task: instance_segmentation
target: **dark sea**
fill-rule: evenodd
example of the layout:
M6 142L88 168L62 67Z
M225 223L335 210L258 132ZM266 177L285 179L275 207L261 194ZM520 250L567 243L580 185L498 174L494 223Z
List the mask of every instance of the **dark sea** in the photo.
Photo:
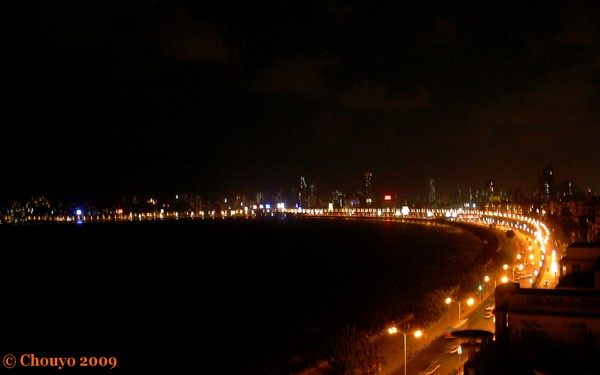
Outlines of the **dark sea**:
M71 357L80 362L86 357L104 358L105 365L88 366L82 373L110 373L288 374L318 352L327 335L344 325L355 325L372 333L384 328L382 324L430 291L453 284L482 252L485 235L453 225L358 219L288 218L178 220L112 223L52 224L0 226L2 245L2 313L5 329L1 333L0 349L5 353L32 353L40 357ZM15 368L15 373L39 374L42 369ZM114 358L118 364L107 372L109 358Z

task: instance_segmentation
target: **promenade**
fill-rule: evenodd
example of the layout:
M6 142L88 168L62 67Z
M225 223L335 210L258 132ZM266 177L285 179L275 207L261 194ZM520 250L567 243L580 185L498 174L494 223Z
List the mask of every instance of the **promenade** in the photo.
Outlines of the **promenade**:
M389 375L396 372L400 373L404 365L404 336L400 332L394 335L384 332L373 339L379 354L383 359L383 362L378 370L378 374L385 375ZM423 350L436 339L440 338L449 326L458 328L458 309L452 307L447 314L446 314L436 322L431 324L427 329L422 329L423 335L417 339L411 334L407 335L407 346L408 350L406 356L409 362L417 353ZM471 311L482 303L481 299L476 299L476 302L471 306L465 305L461 317L463 321L467 318ZM448 325L448 321L454 322Z
M409 329L406 339L408 349L406 353L407 363L418 354L425 349L434 341L440 338L449 327L458 328L459 318L458 308L453 303L453 308L449 308L447 313L444 314L438 321L430 323L427 328L415 327L413 331ZM391 334L386 331L383 331L375 336L371 336L371 340L375 345L377 355L381 360L376 374L380 375L403 374L405 353L404 352L404 335L401 333ZM485 299L495 292L492 286L485 294L483 299L479 298L474 298L474 304L470 306L465 303L461 305L462 309L460 319L462 320L461 325L468 319L471 312L487 300ZM492 230L498 241L496 251L508 250L511 245L507 239L504 230ZM323 363L324 367L305 371L295 375L315 375L327 373L327 366ZM421 329L423 335L416 339L412 333L417 329ZM497 274L501 274L501 270L497 270Z
M400 333L393 335L386 332L381 332L378 336L372 337L375 344L379 355L383 360L378 370L378 374L385 375L389 375L393 373L400 373L404 365L404 335ZM431 323L427 329L422 329L423 336L416 338L411 334L407 335L407 349L406 356L408 363L419 352L423 350L435 340L441 337L448 327L458 328L458 322L459 316L457 308L450 308L438 321ZM469 307L466 303L462 305L461 319L464 321L475 308L485 301L485 299L476 298L474 304ZM504 250L508 243L502 231L496 231L495 233L498 240L498 246L497 251Z

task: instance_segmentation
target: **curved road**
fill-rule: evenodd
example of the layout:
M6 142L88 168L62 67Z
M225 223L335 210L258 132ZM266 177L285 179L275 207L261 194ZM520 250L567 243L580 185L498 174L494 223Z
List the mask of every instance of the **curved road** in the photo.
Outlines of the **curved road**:
M523 275L533 274L536 267L540 272L540 276L536 283L536 277L518 277L518 269L498 270L497 275L490 275L490 285L484 289L483 295L475 299L475 304L469 306L465 303L460 305L465 308L461 315L461 329L474 329L494 332L494 317L486 317L486 307L494 305L494 285L501 282L501 277L507 275L510 279L514 270L516 280L520 282L522 288L552 288L556 286L557 279L550 271L551 253L552 249L545 249L547 261L541 268L538 264L545 247L540 244L531 236L518 231L515 241L508 241L504 235L505 230L498 230L499 249L511 250L522 253L525 259L529 259L529 255L533 253L533 261L528 261L522 271ZM417 338L410 334L407 335L407 352L408 366L405 370L407 374L438 374L462 373L462 367L467 358L467 354L456 350L457 345L461 343L459 338L444 338L444 333L448 327L458 327L459 312L456 304L452 304L447 314L423 332L423 337ZM386 375L404 375L404 338L402 334L392 335L383 333L374 339L379 354L384 358L384 363L380 366L379 374Z

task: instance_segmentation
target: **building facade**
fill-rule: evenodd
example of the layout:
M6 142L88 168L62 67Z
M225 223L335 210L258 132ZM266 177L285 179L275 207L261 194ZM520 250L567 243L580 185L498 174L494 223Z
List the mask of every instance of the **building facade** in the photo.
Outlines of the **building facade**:
M561 282L557 288L575 286L582 288L591 288L600 290L600 243L582 242L576 242L567 247L565 256L560 259L559 264L560 278Z
M592 289L543 289L521 288L518 283L507 283L497 286L495 293L495 337L497 350L505 357L525 362L530 361L534 363L542 358L548 358L567 367L574 364L578 366L595 364L600 353L600 290Z

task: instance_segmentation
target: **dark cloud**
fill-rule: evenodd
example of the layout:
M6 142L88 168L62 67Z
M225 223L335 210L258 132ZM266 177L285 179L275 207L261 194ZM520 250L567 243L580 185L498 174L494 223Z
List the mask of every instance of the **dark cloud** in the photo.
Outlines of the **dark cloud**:
M365 170L374 171L374 183L381 189L412 197L426 189L429 178L436 178L440 191L467 190L494 177L499 185L533 191L544 164L554 163L557 179L572 179L577 185L599 189L599 97L600 5L591 1L555 1L524 4L467 2L394 2L375 5L369 2L229 3L106 1L39 1L35 6L25 5L7 9L8 18L3 26L7 60L4 109L12 131L10 141L5 141L5 154L9 157L7 195L25 192L106 193L195 191L204 193L289 187L303 174L324 193L332 189L358 190Z
M404 93L393 93L389 87L385 87L385 82L363 81L357 83L344 92L340 93L340 102L343 107L351 112L383 114L391 114L399 112L406 112L422 110L426 109L431 104L431 94L422 86L415 89L414 92Z

